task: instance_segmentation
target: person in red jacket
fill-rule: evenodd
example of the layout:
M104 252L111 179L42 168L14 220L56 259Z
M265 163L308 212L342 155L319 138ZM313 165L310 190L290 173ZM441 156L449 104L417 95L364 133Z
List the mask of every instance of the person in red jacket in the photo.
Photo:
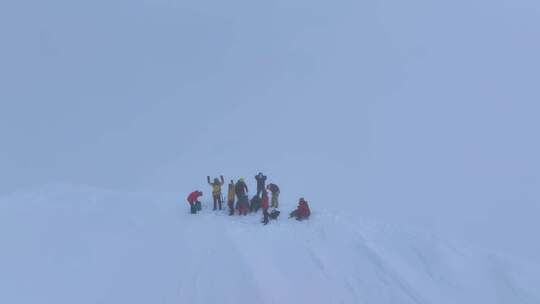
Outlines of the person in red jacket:
M289 219L290 218L295 217L296 219L297 220L302 221L300 220L308 219L311 213L310 210L309 206L307 202L304 198L300 198L299 203L297 209L290 213Z
M262 223L264 223L264 225L267 225L269 221L269 215L268 211L269 207L269 201L268 192L265 190L263 190L262 196L262 200L261 204L263 215L264 216L263 219Z
M190 194L187 199L188 203L190 204L190 208L191 214L196 214L198 210L199 211L202 210L202 207L200 202L199 199L203 194L203 192L197 190L191 193Z

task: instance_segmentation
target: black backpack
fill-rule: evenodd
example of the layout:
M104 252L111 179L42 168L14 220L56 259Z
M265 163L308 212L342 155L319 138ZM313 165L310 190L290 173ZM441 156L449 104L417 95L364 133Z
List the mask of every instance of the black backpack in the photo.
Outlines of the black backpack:
M271 211L269 215L270 219L276 220L279 216L280 215L280 211L278 210L274 210L272 211Z

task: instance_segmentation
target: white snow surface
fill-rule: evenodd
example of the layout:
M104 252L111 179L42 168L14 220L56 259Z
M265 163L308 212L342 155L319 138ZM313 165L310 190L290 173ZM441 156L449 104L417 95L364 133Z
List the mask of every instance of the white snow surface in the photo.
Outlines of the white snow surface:
M287 213L295 206L294 202L282 202L282 217L267 226L260 224L261 214L229 217L225 212L211 212L208 201L203 200L204 210L198 215L189 215L184 193L127 193L61 185L28 192L11 194L0 199L0 303L20 304L33 303L77 304L92 303L310 303L461 303L540 303L540 267L443 241L427 232L420 232L369 221L356 214L343 214L329 211L324 206L330 202L311 202L312 216L309 221L299 222L287 219Z

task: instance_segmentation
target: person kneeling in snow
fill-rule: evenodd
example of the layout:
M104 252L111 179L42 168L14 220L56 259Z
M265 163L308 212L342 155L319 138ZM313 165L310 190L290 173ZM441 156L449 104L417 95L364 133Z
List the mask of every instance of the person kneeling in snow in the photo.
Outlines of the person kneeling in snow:
M296 219L297 220L302 221L300 220L308 219L311 213L307 202L304 198L300 198L299 203L297 209L290 213L289 219L290 218L295 217Z
M198 200L203 194L203 192L199 191L194 191L188 196L187 200L190 205L190 210L191 214L196 214L198 210L199 211L202 210L202 206L199 200Z

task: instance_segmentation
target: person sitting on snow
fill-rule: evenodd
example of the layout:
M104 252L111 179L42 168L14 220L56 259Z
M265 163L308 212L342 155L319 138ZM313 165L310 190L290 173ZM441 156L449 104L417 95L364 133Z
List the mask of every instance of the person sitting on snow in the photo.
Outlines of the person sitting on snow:
M213 200L214 206L213 210L215 211L217 209L217 205L219 202L219 210L222 210L222 194L221 189L224 184L224 180L223 176L220 176L221 180L217 178L215 178L213 182L210 182L210 178L211 177L207 176L207 180L208 184L212 187Z
M202 210L202 206L199 200L199 197L203 196L203 192L199 191L194 191L188 196L187 200L190 205L190 210L191 214L196 214L197 212Z
M304 198L300 198L299 203L297 209L290 213L289 219L290 218L295 217L296 219L297 220L302 221L300 220L308 219L311 213L310 210L309 206L307 202Z

